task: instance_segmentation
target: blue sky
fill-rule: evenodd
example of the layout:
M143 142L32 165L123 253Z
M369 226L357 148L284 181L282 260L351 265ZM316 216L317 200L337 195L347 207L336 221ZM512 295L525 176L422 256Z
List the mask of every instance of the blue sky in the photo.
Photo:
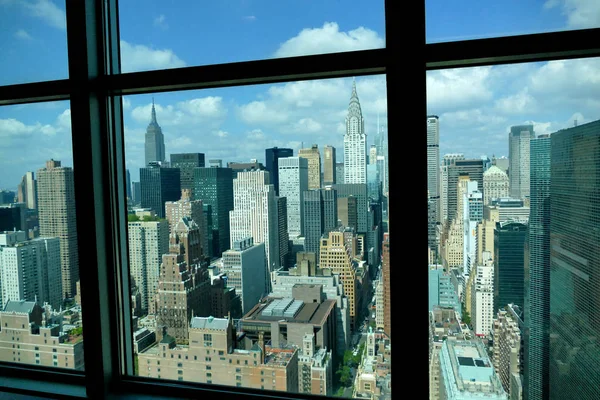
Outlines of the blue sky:
M119 5L122 65L124 72L381 47L385 46L383 3L371 0L257 0L187 1L127 0ZM264 160L264 148L275 146L297 148L315 143L321 148L327 144L336 146L340 157L345 114L353 80L343 79L159 94L154 96L158 119L165 135L166 152L204 152L207 158L221 158L226 161ZM440 115L441 153L462 152L469 158L484 154L506 155L509 126L531 122L538 133L549 133L571 125L576 118L580 124L600 118L600 65L596 59L438 71L428 73L428 113ZM429 42L600 26L600 3L596 0L541 0L490 2L484 6L473 0L427 0L427 38ZM68 77L64 1L50 0L0 0L0 52L8 62L0 63L0 85ZM72 165L69 102L0 107L0 188L14 189L24 172L42 167L47 158L61 159L64 165ZM126 156L133 180L137 179L143 158L143 134L150 118L151 94L124 97ZM370 144L376 129L378 116L383 125L387 119L385 76L356 78Z

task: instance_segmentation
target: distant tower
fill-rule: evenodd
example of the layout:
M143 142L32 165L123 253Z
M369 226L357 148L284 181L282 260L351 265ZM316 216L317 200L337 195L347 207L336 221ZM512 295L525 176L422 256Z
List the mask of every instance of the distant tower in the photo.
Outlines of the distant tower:
M301 149L297 152L299 157L304 158L308 161L308 189L317 189L321 188L321 162L319 149L317 144L313 144L310 148L305 149Z
M327 144L324 148L323 157L323 185L331 185L337 183L336 176L336 148Z
M520 126L512 126L509 136L509 164L510 195L512 198L523 199L530 196L530 141L535 137L534 132L533 125L522 125Z
M157 123L155 107L153 98L152 106L151 121L147 128L145 136L145 167L151 162L165 162L165 153L164 136L161 128Z
M366 184L367 139L364 129L364 121L360 104L357 93L355 80L353 81L352 92L346 119L346 132L344 138L344 183L348 184L359 183Z
M279 159L279 170L278 170L280 189L280 195L287 198L287 221L288 233L290 238L301 236L304 234L303 225L304 213L303 194L309 187L309 161L302 157L288 157Z
M271 182L274 186L276 195L279 196L279 166L278 161L280 158L293 157L293 150L289 148L282 148L274 147L272 148L267 148L265 151L265 166L266 170L270 173Z
M435 222L441 222L440 195L440 163L439 140L439 117L435 115L431 115L427 117L427 183L429 198L432 203Z
M76 284L79 279L79 271L78 244L75 205L75 194L73 169L69 167L62 167L60 161L50 160L45 163L47 167L37 170L38 209L40 232L40 237L60 237L60 250L62 277L62 295L66 298L72 298L76 292Z

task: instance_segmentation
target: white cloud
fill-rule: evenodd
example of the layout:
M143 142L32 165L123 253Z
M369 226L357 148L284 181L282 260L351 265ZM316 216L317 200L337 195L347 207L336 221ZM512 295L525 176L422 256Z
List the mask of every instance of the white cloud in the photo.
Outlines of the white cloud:
M229 133L225 131L221 130L217 130L219 131L214 131L213 134L214 135L220 138L225 138L229 136Z
M247 138L251 140L262 140L266 138L265 134L262 130L258 129L255 129L247 133Z
M495 108L500 112L507 114L530 114L536 111L537 103L535 98L528 93L528 88L526 87L516 94L507 96L496 100L495 103Z
M58 116L57 121L60 128L67 129L70 133L71 127L71 114L70 109L66 109L65 111Z
M122 72L128 72L150 70L185 67L186 63L182 60L170 49L155 49L142 45L137 45L131 44L123 40L120 41L121 51L121 66Z
M227 116L227 109L223 102L221 97L208 96L203 98L198 98L185 101L179 102L174 105L163 106L155 102L155 108L159 125L164 128L167 127L192 125L196 125L200 124L205 127L209 126L217 129ZM149 124L151 117L151 112L152 104L149 103L145 105L136 107L131 111L131 115L135 121L141 124Z
M35 1L22 3L30 15L41 19L49 25L59 29L66 29L66 13L51 0L37 0Z
M337 23L333 22L325 22L322 28L308 28L304 29L296 36L281 44L277 51L275 52L274 57L286 57L302 55L307 55L369 49L385 47L385 40L376 32L367 28L361 27L346 32L340 31Z
M566 23L567 27L572 29L591 28L595 28L600 26L600 2L597 0L548 0L544 5L545 9L560 7L562 13L567 19Z
M15 32L14 36L19 39L30 40L32 39L32 37L27 31L23 29L20 29Z
M239 109L240 117L246 124L259 124L263 123L268 124L275 123L279 123L287 121L288 117L287 113L266 106L268 105L263 101L253 101L253 102L243 105Z
M131 104L130 100L126 97L122 97L122 107L125 111L126 110L130 109L131 105Z
M207 118L220 118L225 116L226 110L221 97L208 96L203 98L198 98L183 102L178 103L178 107L182 110L192 115Z
M165 15L162 14L155 18L153 22L154 26L158 27L165 30L168 28L168 24L166 23L166 19Z
M179 136L169 140L166 146L171 151L169 152L175 153L181 150L185 150L189 148L190 146L194 144L194 142L190 137L186 136Z
M252 15L247 15L249 16L243 16L242 19L246 21L251 21L251 22L256 20L256 16Z
M293 124L293 131L299 134L314 133L322 131L322 126L320 123L309 117L310 118L303 118L299 120Z
M490 100L493 94L490 88L489 76L492 67L479 67L475 68L452 69L429 72L426 77L427 87L427 101L428 113L439 114L447 110L455 110L467 108Z
M13 136L24 135L32 133L36 129L35 126L26 125L22 122L12 118L7 119L0 119L0 137L5 138Z

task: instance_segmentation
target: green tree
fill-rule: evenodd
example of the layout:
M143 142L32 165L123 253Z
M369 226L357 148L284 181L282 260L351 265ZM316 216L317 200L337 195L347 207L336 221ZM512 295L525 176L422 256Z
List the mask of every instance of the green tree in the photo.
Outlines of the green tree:
M134 214L128 214L128 222L136 222L140 220L139 216L138 216Z
M463 302L462 307L462 322L468 325L469 326L471 326L471 319L470 315L466 310L466 309Z

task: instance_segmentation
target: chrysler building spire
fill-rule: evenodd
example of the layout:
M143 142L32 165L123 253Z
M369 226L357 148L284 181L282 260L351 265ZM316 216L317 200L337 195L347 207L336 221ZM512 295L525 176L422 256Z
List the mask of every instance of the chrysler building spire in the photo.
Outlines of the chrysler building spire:
M344 183L366 183L366 172L367 150L366 135L364 131L364 121L356 87L356 82L353 77L352 91L349 103L348 112L346 119L346 132L344 136Z

